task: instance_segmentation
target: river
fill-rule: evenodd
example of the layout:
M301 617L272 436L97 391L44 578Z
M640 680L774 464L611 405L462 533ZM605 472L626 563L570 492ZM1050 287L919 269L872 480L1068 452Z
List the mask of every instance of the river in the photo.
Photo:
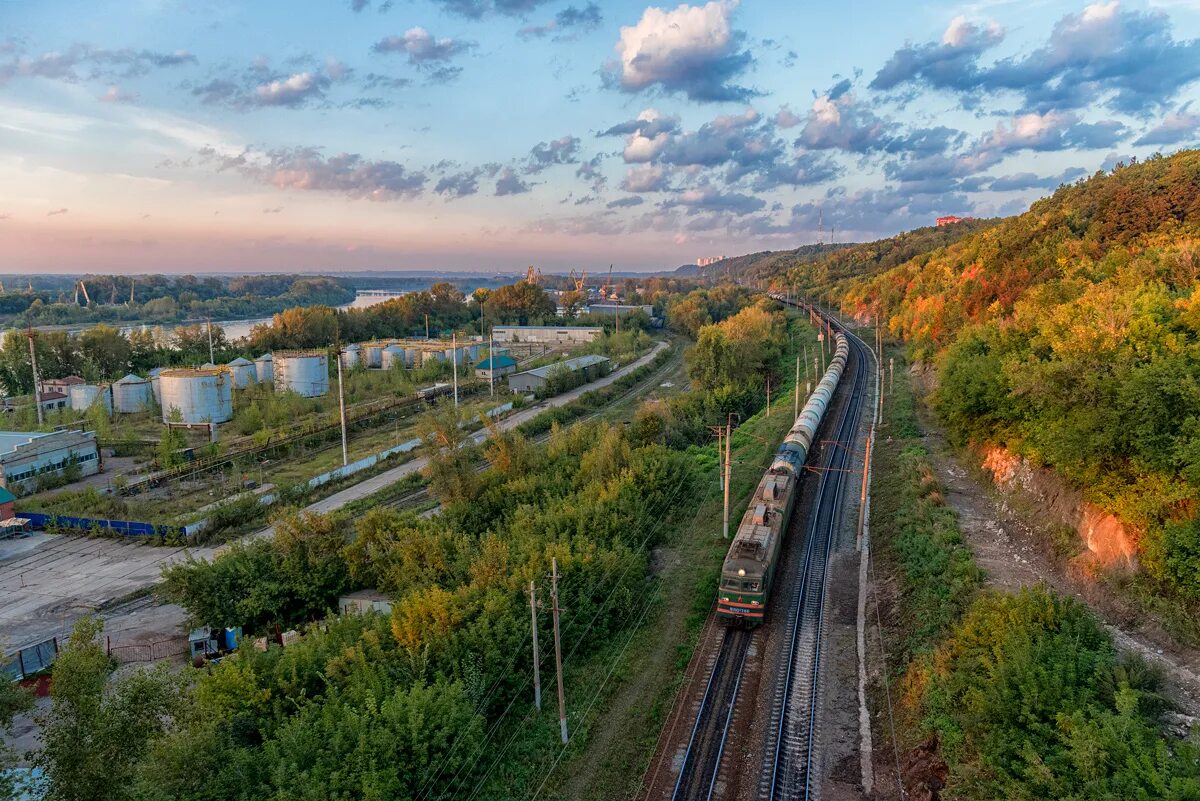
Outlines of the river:
M254 326L272 322L272 316L258 318L220 321L212 321L214 328L221 328L225 331L226 339L230 341L248 336ZM339 309L366 308L391 299L402 296L406 292L394 292L383 290L360 290L352 302L338 306ZM126 335L135 330L155 330L161 328L164 336L168 336L176 327L197 324L193 321L181 323L163 324L154 323L118 325L120 332ZM76 336L93 326L89 325L49 325L34 327L38 330L65 330Z

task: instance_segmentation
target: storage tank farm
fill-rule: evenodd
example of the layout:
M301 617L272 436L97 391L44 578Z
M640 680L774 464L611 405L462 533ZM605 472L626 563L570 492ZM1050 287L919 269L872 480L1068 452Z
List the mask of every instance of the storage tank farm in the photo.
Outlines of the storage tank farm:
M160 375L162 419L165 424L192 426L224 423L233 417L232 392L233 380L227 368L165 369Z
M159 376L164 370L164 368L154 368L149 371L149 380L153 397L155 404L161 407L161 384Z
M278 352L274 353L274 386L276 391L292 391L304 397L317 397L327 394L330 386L327 354L323 351L310 350Z
M255 363L241 357L237 357L226 365L230 372L233 380L234 388L243 389L257 382L258 378Z
M71 409L78 412L86 412L96 403L102 403L107 412L111 414L113 406L111 393L108 385L82 384L76 384L69 387L69 399Z
M262 383L273 384L273 359L272 354L267 353L255 359L254 364L257 376L257 382Z
M343 368L348 370L353 368L360 363L362 356L362 348L357 344L352 343L344 348L340 355L341 363Z
M130 373L112 384L112 389L114 410L120 414L129 414L147 411L153 406L154 396L150 381Z
M381 353L380 368L384 370L388 370L392 369L398 365L402 367L406 365L406 349L397 344L390 344L382 349Z

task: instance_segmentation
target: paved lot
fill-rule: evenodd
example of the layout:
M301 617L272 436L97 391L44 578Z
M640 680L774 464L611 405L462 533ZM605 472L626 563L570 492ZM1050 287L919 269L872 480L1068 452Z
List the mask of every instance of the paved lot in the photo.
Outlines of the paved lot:
M124 595L157 583L164 566L190 558L211 559L217 547L153 547L120 540L82 538L59 535L36 534L24 539L0 542L0 649L7 651L69 632L75 620ZM308 511L329 512L371 495L425 466L426 458L419 457L361 482L306 507ZM549 408L564 405L588 391L605 386L652 360L668 343L659 341L648 354L603 378L513 414L498 423L503 431L517 426ZM269 527L249 536L254 537L270 536L273 530ZM487 436L486 429L474 435L480 441Z

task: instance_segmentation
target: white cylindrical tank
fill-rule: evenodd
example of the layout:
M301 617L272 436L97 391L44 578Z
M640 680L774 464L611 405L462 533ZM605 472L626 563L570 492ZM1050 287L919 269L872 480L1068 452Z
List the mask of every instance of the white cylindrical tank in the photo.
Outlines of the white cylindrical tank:
M276 391L292 391L304 397L316 397L326 394L329 390L329 376L327 354L319 351L298 351L296 352L277 352L274 356L274 383Z
M69 387L69 397L71 409L78 412L85 412L97 402L103 403L105 410L112 413L112 398L108 385L76 384Z
M235 388L244 388L249 386L257 381L257 371L254 363L242 357L238 357L227 364Z
M161 407L161 384L159 376L163 372L163 368L154 368L149 371L149 379L154 400L155 403Z
M381 368L385 370L389 370L396 366L402 367L406 365L406 349L396 344L392 344L383 349L381 355Z
M440 350L428 350L422 351L421 358L421 365L445 360L446 354Z
M112 384L113 405L116 412L124 414L143 412L149 410L153 403L153 393L150 381L131 374L129 374Z
M232 418L232 377L227 370L219 368L165 370L160 375L162 418L164 423L190 425L197 425L226 422Z
M270 384L273 383L273 359L272 354L268 353L257 358L254 363L258 382Z
M362 350L360 346L352 343L345 348L341 354L341 361L343 369L352 369L360 363L362 354Z
M383 350L387 347L386 343L374 342L368 343L365 347L365 363L368 368L383 368L382 357Z

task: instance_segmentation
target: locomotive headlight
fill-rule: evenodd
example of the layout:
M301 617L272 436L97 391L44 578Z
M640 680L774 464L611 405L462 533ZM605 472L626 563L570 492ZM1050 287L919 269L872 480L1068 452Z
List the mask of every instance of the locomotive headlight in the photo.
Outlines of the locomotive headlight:
M739 569L738 572L739 577L743 577L747 574L744 568L743 569Z

